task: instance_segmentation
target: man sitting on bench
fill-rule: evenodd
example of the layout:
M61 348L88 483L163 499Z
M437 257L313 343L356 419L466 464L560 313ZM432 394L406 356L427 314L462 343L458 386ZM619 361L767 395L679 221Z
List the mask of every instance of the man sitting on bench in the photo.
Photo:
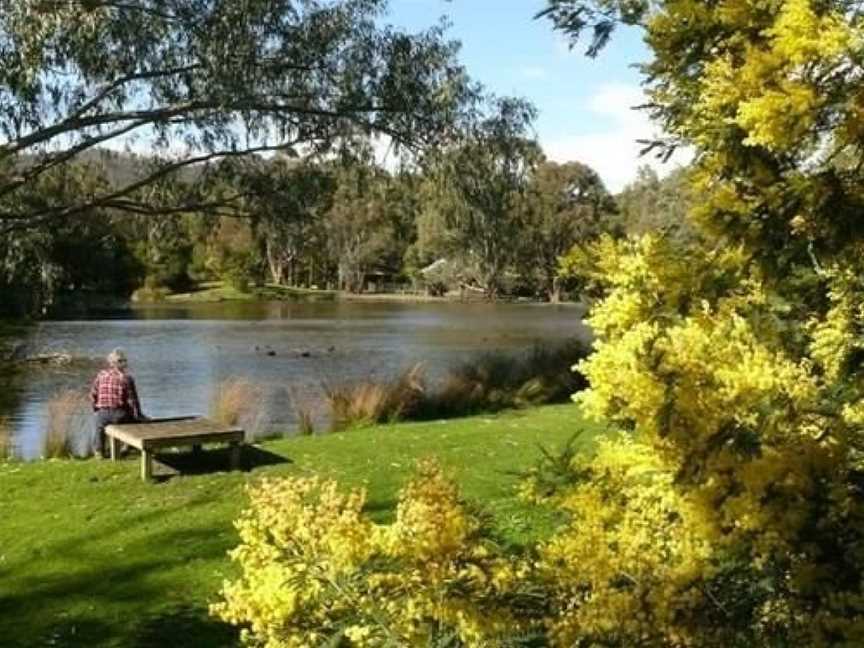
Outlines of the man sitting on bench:
M115 349L107 357L108 368L99 372L94 381L90 393L94 414L93 432L91 437L90 448L94 456L101 458L106 457L105 428L108 424L137 422L147 418L142 413L134 379L127 371L128 362L125 353L120 349Z

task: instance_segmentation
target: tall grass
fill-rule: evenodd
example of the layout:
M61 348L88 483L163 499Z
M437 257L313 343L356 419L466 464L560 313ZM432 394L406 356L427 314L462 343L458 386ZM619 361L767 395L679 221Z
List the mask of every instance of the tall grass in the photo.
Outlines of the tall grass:
M297 421L297 433L301 436L311 436L315 434L316 408L313 401L307 396L304 396L298 389L292 388L289 393L291 402Z
M301 408L297 410L296 409L298 422L298 434L301 436L313 436L315 433L315 423L311 411L305 408Z
M575 340L555 345L535 345L529 351L517 354L498 352L486 353L447 372L437 390L431 396L427 413L440 417L462 416L468 414L562 402L568 400L572 394L585 388L588 381L572 367L589 354L588 346L580 341Z
M0 461L4 461L10 459L14 456L14 444L13 440L12 427L9 421L6 417L0 417Z
M69 458L81 453L82 447L86 445L86 441L89 430L90 420L86 395L76 390L64 390L53 396L47 403L47 413L46 424L43 440L43 448L42 457L47 458Z
M226 425L243 427L247 435L247 440L253 440L259 436L261 432L264 408L264 398L263 391L260 386L246 379L230 378L219 383L210 404L210 417L217 421Z
M493 412L508 408L517 408L567 401L571 395L587 386L586 378L572 369L574 365L589 354L588 346L578 341L571 341L556 345L536 345L527 352L515 354L502 352L487 353L449 370L434 388L428 388L422 365L416 365L389 382L369 380L335 385L325 385L325 395L330 407L331 427L336 430L391 421L457 417L482 412Z
M413 418L419 415L425 407L426 399L426 390L423 366L418 364L405 371L393 380L384 382L364 381L324 385L325 396L330 407L330 415L331 429L337 430Z

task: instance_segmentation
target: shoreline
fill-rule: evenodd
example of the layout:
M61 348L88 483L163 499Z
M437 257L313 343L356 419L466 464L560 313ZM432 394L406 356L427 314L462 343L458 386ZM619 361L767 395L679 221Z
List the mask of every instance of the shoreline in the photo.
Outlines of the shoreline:
M193 291L168 294L164 298L152 301L129 299L127 304L131 308L223 303L228 302L265 302L269 301L320 302L324 301L413 303L422 304L430 303L449 304L482 304L486 303L567 306L578 306L580 302L566 301L554 303L543 300L528 298L501 298L490 301L481 295L473 294L466 296L455 294L439 296L405 292L357 293L338 290L327 290L280 286L271 283L244 293L221 282L204 282Z
M243 292L219 282L204 282L191 291L164 294L158 299L136 299L136 295L128 296L88 292L72 293L63 296L49 312L39 317L19 319L0 319L0 351L4 345L2 339L11 337L37 322L66 319L90 319L106 312L135 311L141 309L151 309L228 304L280 302L297 304L331 302L358 303L440 304L467 305L494 304L574 308L586 306L581 301L563 301L556 303L543 300L522 297L502 298L491 301L474 294L464 297L457 294L434 296L417 293L351 293L343 291L310 289L280 286L270 284Z

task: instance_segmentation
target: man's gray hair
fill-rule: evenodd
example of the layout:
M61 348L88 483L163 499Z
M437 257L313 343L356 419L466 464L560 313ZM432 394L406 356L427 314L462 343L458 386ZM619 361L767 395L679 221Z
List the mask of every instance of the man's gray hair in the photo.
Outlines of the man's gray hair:
M107 357L107 361L110 367L118 367L121 365L126 364L127 360L127 356L123 350L119 348L116 348L109 353Z

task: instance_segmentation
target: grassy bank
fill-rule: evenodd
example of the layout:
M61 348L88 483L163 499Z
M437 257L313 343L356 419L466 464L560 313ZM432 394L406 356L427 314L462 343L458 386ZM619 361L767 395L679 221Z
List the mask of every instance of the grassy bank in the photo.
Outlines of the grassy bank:
M300 301L304 300L366 302L431 303L487 302L484 296L477 294L461 295L454 293L444 296L432 296L419 293L353 293L345 291L299 288L268 284L243 291L219 281L199 283L195 288L186 292L173 293L162 288L155 292L143 290L137 292L139 299L132 299L143 304L163 303L175 305L180 304L256 301ZM502 298L501 302L545 303L530 299L514 299Z
M337 298L337 293L333 291L296 288L268 284L260 287L251 287L244 292L223 282L204 282L187 292L181 292L160 294L155 303L177 304L196 303L215 303L229 301L273 301L314 300L332 300ZM149 304L154 303L147 291L140 291L136 294L144 299L140 299L140 303Z
M210 619L205 612L225 576L232 572L225 552L237 542L231 523L245 503L243 487L263 476L316 473L337 478L346 485L363 485L369 490L369 512L380 521L392 519L396 492L411 470L414 458L437 455L463 487L466 497L490 511L500 542L518 547L548 534L555 523L546 512L515 500L513 471L528 468L538 456L537 444L560 445L582 426L584 444L600 429L583 423L574 405L561 405L499 415L435 422L380 426L340 434L275 441L262 446L261 465L245 473L214 472L172 478L149 486L138 481L136 462L62 461L0 464L0 637L4 646L220 646L236 644L233 630Z
M205 282L198 285L195 289L188 292L168 293L162 298L162 302L172 304L195 303L209 303L229 301L248 301L315 300L328 301L333 300L367 302L404 302L408 303L445 302L459 301L457 297L436 297L410 293L367 293L357 294L344 291L298 288L269 284L259 287L251 287L244 292L222 282Z

